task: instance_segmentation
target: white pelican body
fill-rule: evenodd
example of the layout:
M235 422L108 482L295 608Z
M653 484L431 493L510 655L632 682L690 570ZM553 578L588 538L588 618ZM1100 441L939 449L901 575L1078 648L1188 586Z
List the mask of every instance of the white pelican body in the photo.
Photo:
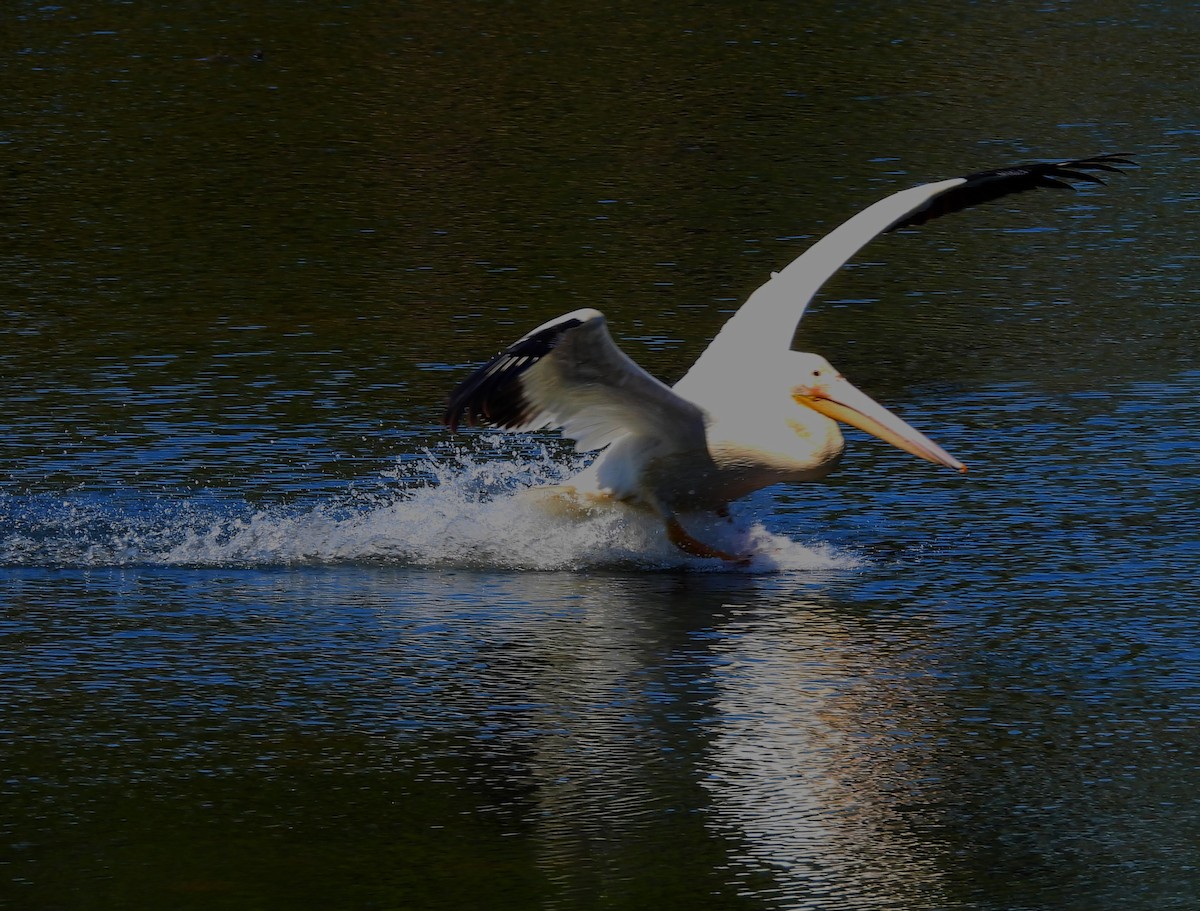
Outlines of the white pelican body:
M729 502L775 483L816 480L833 471L845 446L837 421L847 422L928 461L963 471L965 467L932 441L850 384L822 356L789 349L798 323L817 290L868 241L887 230L914 225L1001 196L1038 187L1070 187L1065 178L1102 183L1085 169L1115 171L1129 160L1109 155L1055 164L1037 164L986 172L914 187L875 203L827 235L756 291L725 325L685 376L672 389L648 374L614 345L601 312L583 308L539 326L474 373L452 393L443 421L450 427L482 421L513 431L558 427L581 451L604 450L569 486L582 495L610 498L650 510L662 517L671 540L684 551L699 556L738 560L691 537L678 522L677 513L724 510Z

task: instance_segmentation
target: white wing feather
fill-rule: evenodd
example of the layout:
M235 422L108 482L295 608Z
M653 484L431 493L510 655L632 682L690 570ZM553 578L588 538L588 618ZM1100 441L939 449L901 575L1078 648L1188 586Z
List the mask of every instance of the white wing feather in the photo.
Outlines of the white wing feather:
M871 240L935 197L967 181L960 177L906 189L875 203L842 224L811 247L757 290L727 322L689 371L673 388L681 394L703 402L706 389L724 382L733 365L759 357L772 350L789 350L800 320L813 297L826 281Z
M555 426L574 441L579 452L600 449L616 440L631 435L642 438L642 445L652 450L666 452L704 446L705 412L642 369L612 342L604 315L593 309L585 309L560 317L534 330L525 337L555 335L552 348L508 382L518 384L525 419L505 425L511 430L532 430ZM579 323L556 334L557 325Z
M654 440L663 451L704 445L704 412L645 371L615 345L608 332L605 317L595 310L594 315L564 334L551 353L527 371L523 378L526 397L547 424L560 427L580 451L598 450L621 437L631 434Z

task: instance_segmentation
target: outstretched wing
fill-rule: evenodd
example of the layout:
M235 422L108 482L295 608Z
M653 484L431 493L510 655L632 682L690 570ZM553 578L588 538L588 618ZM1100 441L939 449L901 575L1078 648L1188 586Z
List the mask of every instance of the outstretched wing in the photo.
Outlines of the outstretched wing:
M634 433L667 449L704 447L704 412L643 370L617 347L608 332L605 317L595 309L582 309L558 318L536 328L472 374L452 392L442 421L454 431L464 421L469 424L485 423L513 431L558 427L575 442L579 451L599 449L621 437Z
M906 189L873 204L835 229L759 288L728 321L675 389L703 401L696 386L719 381L723 371L740 357L750 358L770 347L789 346L807 306L820 287L868 242L881 233L925 223L931 219L1006 196L1040 188L1073 189L1071 181L1105 183L1091 171L1121 173L1120 166L1135 163L1121 155L1104 155L1057 163L1039 163L986 171Z

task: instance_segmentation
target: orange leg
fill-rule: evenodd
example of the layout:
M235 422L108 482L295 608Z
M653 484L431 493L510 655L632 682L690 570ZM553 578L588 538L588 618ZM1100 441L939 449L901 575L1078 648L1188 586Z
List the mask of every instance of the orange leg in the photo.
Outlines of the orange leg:
M719 559L742 566L748 565L750 561L748 557L740 557L725 552L704 543L695 538L688 533L674 516L666 516L664 519L669 540L682 551L696 557Z

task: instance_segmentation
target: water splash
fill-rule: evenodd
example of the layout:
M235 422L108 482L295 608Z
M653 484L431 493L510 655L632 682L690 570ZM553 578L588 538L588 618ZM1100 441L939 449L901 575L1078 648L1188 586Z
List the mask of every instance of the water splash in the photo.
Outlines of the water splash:
M0 494L0 565L24 566L261 566L340 563L379 563L433 567L527 570L571 570L615 568L730 570L718 561L688 558L666 540L660 521L622 505L594 511L585 518L548 512L528 488L564 482L581 464L545 450L512 452L484 460L457 448L404 461L365 491L359 486L321 499L261 507L238 499L148 497L142 494L56 496ZM692 534L729 552L750 555L750 564L741 571L825 570L854 568L858 558L826 545L806 546L768 531L760 522L736 514L732 520L689 519Z

